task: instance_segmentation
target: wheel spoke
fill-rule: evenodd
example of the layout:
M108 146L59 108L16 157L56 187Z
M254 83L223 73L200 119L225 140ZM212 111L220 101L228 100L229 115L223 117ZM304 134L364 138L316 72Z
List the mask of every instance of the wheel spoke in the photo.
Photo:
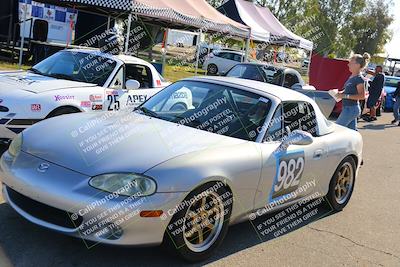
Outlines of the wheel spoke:
M201 204L201 209L199 210L204 211L207 209L205 209L206 207L206 197L204 197L203 199L202 197Z
M198 236L198 240L199 242L198 241L199 244L204 242L203 233L203 229L200 227L199 226L197 230Z

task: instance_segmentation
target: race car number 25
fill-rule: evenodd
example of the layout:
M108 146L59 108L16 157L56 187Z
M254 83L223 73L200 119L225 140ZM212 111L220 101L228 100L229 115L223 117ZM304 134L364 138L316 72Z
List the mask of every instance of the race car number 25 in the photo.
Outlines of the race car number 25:
M284 154L279 157L277 161L277 172L274 185L273 186L272 199L288 194L296 190L301 180L305 165L305 160L304 151L299 152Z

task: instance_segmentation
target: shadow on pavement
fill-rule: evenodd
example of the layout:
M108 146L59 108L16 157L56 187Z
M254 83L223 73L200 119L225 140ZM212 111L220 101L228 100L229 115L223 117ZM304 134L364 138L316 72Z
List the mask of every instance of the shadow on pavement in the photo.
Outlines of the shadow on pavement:
M7 260L15 266L131 266L187 266L188 264L177 257L169 253L161 247L142 248L120 247L101 245L88 249L81 240L59 234L32 224L21 217L7 204L3 203L0 207L0 250L3 250ZM195 264L191 266L198 266L216 261L237 252L289 233L332 214L330 207L321 199L320 203L313 206L313 210L318 210L310 219L305 220L286 231L282 231L282 227L268 233L265 229L274 230L272 226L278 222L277 218L283 218L282 211L271 213L266 216L262 216L252 221L248 221L231 227L221 247L213 254L212 258L200 264ZM290 213L286 213L284 217L289 218L299 210L292 206ZM261 225L270 227L260 230ZM289 222L294 226L294 220Z

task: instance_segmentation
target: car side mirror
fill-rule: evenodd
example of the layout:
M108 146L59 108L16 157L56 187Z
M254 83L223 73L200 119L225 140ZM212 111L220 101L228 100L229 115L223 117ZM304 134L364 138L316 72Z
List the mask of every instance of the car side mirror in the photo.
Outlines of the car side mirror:
M131 79L130 79L126 81L126 86L127 90L136 90L140 88L140 83L138 81Z
M299 145L303 146L312 144L313 142L313 138L311 134L307 132L300 130L296 130L292 132L284 139L279 147L279 149L283 151L288 149L287 148L291 145Z

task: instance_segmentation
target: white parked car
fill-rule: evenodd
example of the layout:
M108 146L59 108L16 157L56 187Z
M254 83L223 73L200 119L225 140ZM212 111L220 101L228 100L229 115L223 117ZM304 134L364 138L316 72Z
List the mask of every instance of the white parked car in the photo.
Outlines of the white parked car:
M142 103L169 84L164 79L150 63L135 57L123 55L113 55L101 53L97 50L63 50L42 61L26 72L22 71L6 72L0 73L0 143L6 143L24 129L42 120L64 114L80 112L116 111L125 107L135 107ZM180 98L175 98L169 104L173 109L175 103L185 104L185 100L179 102Z
M239 51L222 50L214 51L208 55L203 64L203 70L206 70L209 75L218 75L224 74L237 64L242 62L244 58L244 53Z

